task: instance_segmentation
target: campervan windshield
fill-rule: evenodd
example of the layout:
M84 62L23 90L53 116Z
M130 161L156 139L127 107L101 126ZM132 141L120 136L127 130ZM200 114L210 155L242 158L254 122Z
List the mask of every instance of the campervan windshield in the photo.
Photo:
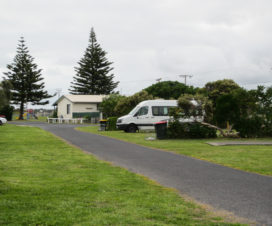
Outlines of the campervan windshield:
M131 110L128 114L129 115L133 115L138 111L139 107L138 104L136 107Z

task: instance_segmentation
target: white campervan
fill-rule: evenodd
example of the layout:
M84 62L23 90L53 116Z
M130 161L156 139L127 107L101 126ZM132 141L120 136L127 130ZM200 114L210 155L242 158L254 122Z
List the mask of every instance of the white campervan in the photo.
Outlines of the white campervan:
M154 130L154 124L160 121L166 120L170 119L169 113L169 109L172 108L177 107L177 100L147 100L142 102L141 102L127 115L118 118L117 123L117 128L126 132L135 132L138 130ZM203 117L199 117L195 118L191 117L186 119L180 119L181 122L203 121ZM197 104L195 100L191 101L195 104Z
M138 130L150 130L154 129L154 124L157 122L164 120L168 120L169 118L169 109L175 107L177 107L177 101L175 100L148 100L140 103L127 115L121 117L117 119L117 124L116 124L118 128L127 132L135 132Z

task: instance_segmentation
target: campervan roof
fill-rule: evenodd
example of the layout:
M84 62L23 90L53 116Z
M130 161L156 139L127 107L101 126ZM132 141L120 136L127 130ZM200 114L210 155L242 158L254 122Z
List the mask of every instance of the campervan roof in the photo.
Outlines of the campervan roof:
M154 100L147 100L142 102L137 105L140 106L149 105L156 106L154 105L159 106L165 106L163 105L172 106L177 106L177 100L167 100L161 99L158 99Z
M130 115L134 115L140 107L145 106L175 106L173 107L177 106L177 100L168 100L158 99L156 100L148 100L140 102L135 108L133 108L129 114Z

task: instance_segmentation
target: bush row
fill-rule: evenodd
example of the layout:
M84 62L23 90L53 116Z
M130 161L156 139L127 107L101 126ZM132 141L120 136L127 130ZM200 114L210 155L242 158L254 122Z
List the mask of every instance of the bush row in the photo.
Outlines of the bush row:
M267 123L259 117L253 117L251 118L245 119L241 119L237 121L234 125L234 129L236 129L239 133L240 137L245 138L252 138L271 137L272 135L272 127L271 123Z
M216 130L202 125L202 124L196 122L190 123L181 123L177 120L176 120L169 123L167 131L167 137L170 138L177 139L177 138L181 139L192 138L194 139L199 138L215 138L216 136Z
M12 119L12 115L13 113L14 107L8 105L4 105L6 106L0 107L0 115L5 115L6 119L9 121L13 120Z
M109 117L107 120L107 130L112 131L118 130L116 126L117 121L117 117Z

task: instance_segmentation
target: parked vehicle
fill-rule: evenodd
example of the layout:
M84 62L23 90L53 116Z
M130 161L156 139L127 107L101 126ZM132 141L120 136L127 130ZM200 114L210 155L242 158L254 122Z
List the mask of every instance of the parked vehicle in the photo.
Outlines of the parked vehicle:
M0 125L2 125L6 123L7 121L7 119L3 117L0 117Z
M166 120L166 121L170 119L169 113L169 109L172 108L177 107L177 100L147 100L140 103L127 115L118 118L117 123L116 125L118 129L123 130L126 132L135 132L138 130L154 130L154 124L160 121ZM195 121L195 119L191 118L189 119L181 119L181 121L186 122Z

